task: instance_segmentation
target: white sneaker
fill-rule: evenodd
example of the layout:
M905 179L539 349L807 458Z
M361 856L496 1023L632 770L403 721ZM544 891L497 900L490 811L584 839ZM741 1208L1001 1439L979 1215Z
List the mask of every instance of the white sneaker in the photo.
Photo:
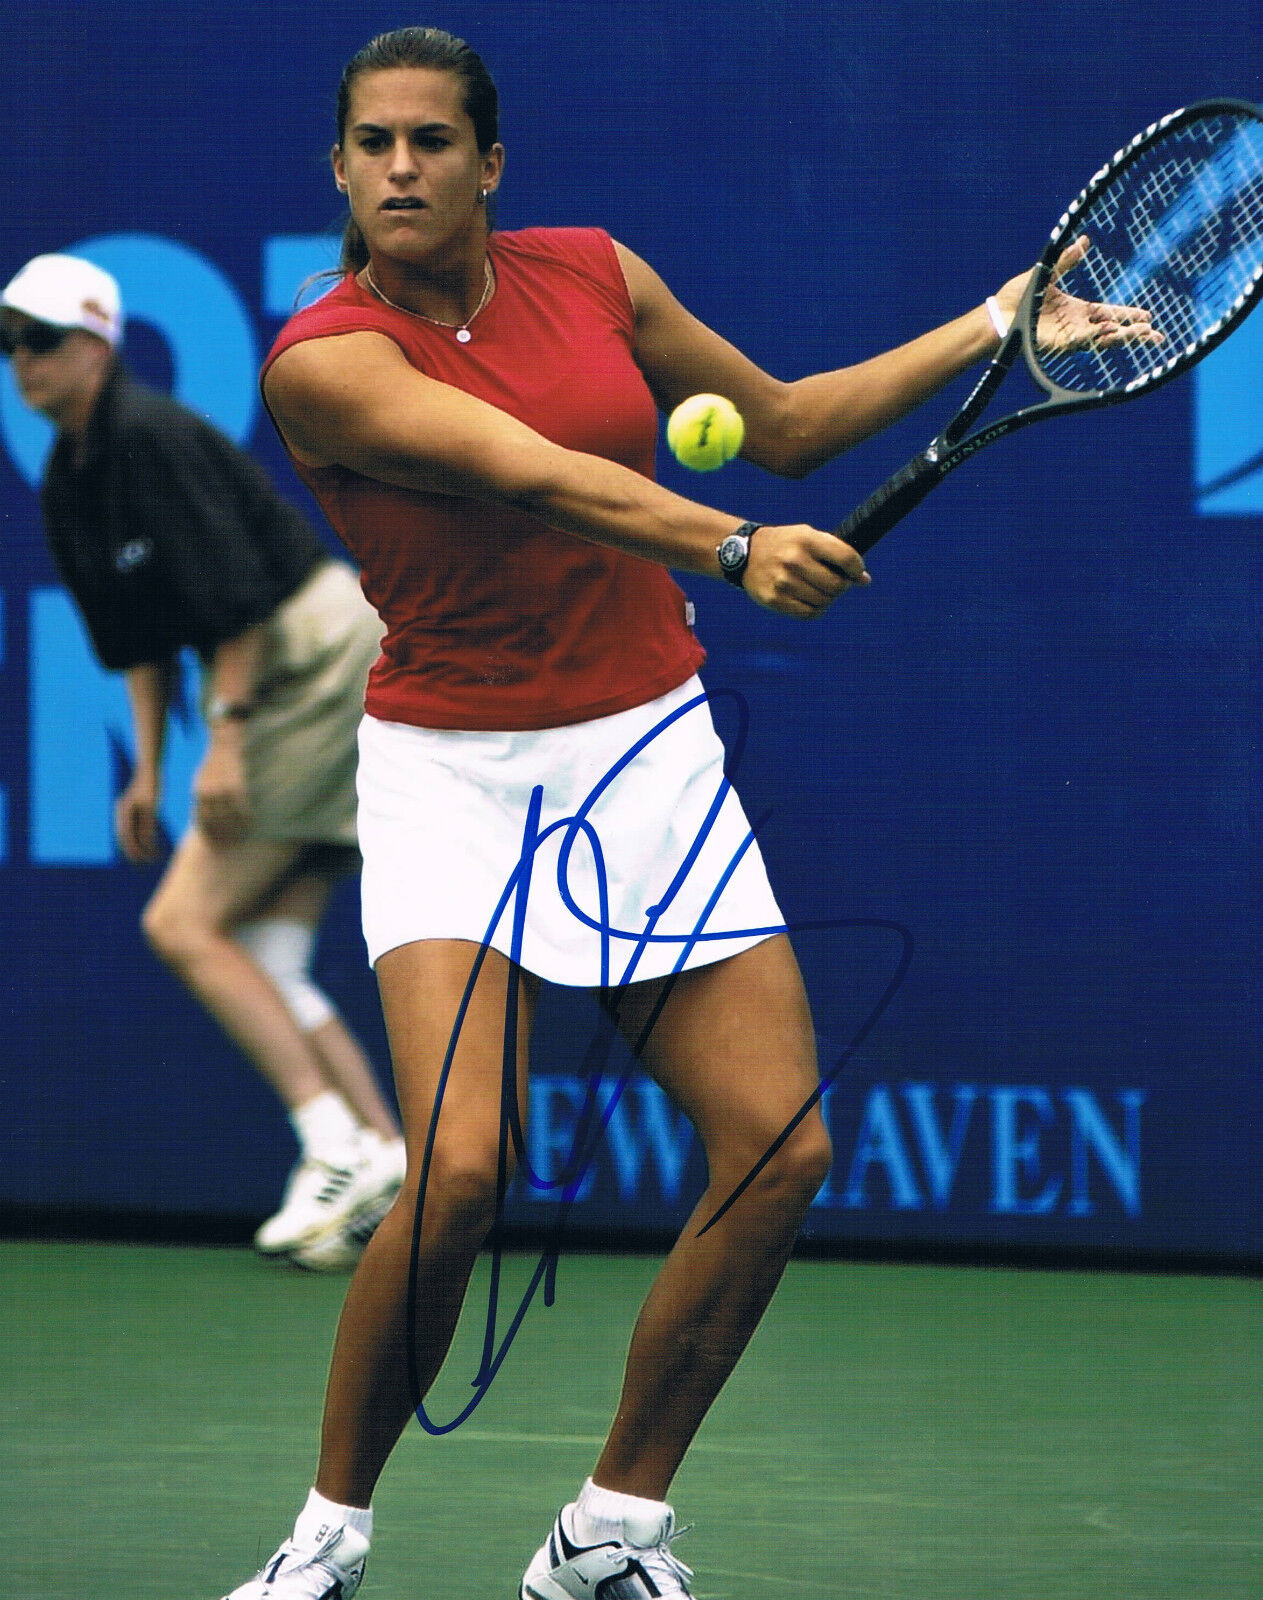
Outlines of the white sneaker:
M367 1191L351 1213L343 1218L337 1227L327 1230L312 1241L288 1252L292 1262L311 1271L330 1271L349 1270L357 1264L369 1240L395 1200L403 1181L406 1168L405 1145L403 1139L385 1140L373 1130L366 1130L360 1140L369 1164L371 1183L365 1186Z
M387 1142L366 1129L332 1161L306 1157L295 1166L287 1183L281 1209L258 1229L253 1243L262 1254L281 1255L306 1247L335 1233L393 1185L392 1200L403 1178L402 1140Z
M694 1573L670 1551L669 1544L678 1535L673 1512L668 1508L657 1522L623 1521L623 1541L612 1540L589 1546L578 1545L566 1530L573 1507L568 1505L559 1513L548 1540L531 1561L520 1587L520 1600L590 1600L597 1594L604 1600L692 1600L693 1591L688 1586Z
M358 1174L365 1164L357 1146L349 1148L339 1165L306 1156L295 1165L287 1181L280 1210L261 1225L254 1237L255 1248L265 1255L281 1255L316 1238L338 1224L355 1203Z
M287 1540L253 1579L233 1590L224 1600L352 1600L362 1581L370 1541L349 1526L341 1525L328 1531L320 1543L313 1548L303 1549Z

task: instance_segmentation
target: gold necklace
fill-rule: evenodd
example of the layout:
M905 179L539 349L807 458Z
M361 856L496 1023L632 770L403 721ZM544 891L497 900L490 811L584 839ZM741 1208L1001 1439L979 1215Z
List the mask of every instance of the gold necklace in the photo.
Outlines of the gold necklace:
M454 330L457 341L463 344L470 342L472 337L470 326L486 306L495 284L489 258L484 258L484 288L481 300L463 324L452 324L402 306L390 299L380 288L372 274L371 265L366 265L364 272L366 282L374 294L384 303L396 310L443 328Z

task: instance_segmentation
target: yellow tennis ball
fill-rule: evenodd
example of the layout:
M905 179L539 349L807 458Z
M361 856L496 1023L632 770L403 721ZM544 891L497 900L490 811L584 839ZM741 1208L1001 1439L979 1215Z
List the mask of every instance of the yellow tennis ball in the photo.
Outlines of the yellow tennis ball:
M677 460L687 467L697 471L712 471L724 465L738 454L744 438L744 423L740 414L728 399L712 394L697 394L683 401L670 415L667 425L667 442Z

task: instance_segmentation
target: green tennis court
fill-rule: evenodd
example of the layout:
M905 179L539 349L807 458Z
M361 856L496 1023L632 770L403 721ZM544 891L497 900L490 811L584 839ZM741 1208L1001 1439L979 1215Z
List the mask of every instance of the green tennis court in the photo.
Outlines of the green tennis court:
M673 1491L678 1514L697 1526L675 1548L698 1571L698 1600L1248 1600L1263 1592L1263 1522L1260 1512L1262 1322L1258 1284L1242 1279L876 1265L796 1260L744 1364L716 1407ZM3 1242L0 1463L7 1489L5 1591L19 1599L214 1600L250 1573L284 1536L309 1482L325 1364L345 1282L270 1268L246 1250ZM563 1258L554 1308L536 1301L495 1385L465 1426L438 1440L413 1427L393 1459L377 1500L377 1534L362 1597L383 1600L512 1600L523 1565L591 1465L617 1390L624 1338L656 1263L647 1256ZM483 1262L455 1353L430 1404L440 1422L465 1406L481 1348L487 1272ZM505 1322L536 1262L518 1254L506 1260Z

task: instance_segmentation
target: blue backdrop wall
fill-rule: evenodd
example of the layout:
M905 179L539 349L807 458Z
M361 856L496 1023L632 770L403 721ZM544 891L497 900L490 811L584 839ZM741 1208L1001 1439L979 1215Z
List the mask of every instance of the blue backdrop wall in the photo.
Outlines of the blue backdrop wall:
M1259 824L1259 535L1263 527L1263 316L1187 380L1136 406L1035 430L972 461L872 556L875 584L809 628L758 611L721 585L690 581L725 733L747 724L739 779L792 923L816 1008L837 1159L809 1229L846 1240L1260 1253ZM599 223L648 258L698 314L782 377L858 360L971 306L1034 256L1064 203L1125 138L1165 111L1211 93L1263 98L1263 40L1248 7L1205 0L1190 31L1187 8L1069 0L1038 24L1008 4L916 0L874 9L736 0L720 19L659 0L633 6L541 0L449 4L421 15L378 5L127 4L113 12L63 0L24 8L1 87L11 195L0 219L0 274L41 250L81 248L119 275L132 312L129 359L255 449L290 496L306 502L258 411L254 374L304 275L332 258L338 210L325 162L340 64L371 34L404 21L435 21L472 39L500 82L508 160L499 224ZM7 370L0 377L0 927L5 1145L0 1204L264 1215L293 1152L279 1108L142 945L136 918L154 879L119 862L110 839L110 800L128 770L129 734L120 684L97 671L43 548L34 491L48 437L16 400ZM657 1226L683 1217L699 1176L687 1129L651 1085L631 1079L572 1212L576 1223ZM740 464L702 480L663 460L671 484L742 516L831 524L940 425L952 395L801 484L776 481ZM551 995L539 1030L530 1155L540 1173L563 1161L584 1089L574 1073L594 1025L584 1000ZM349 887L320 948L320 974L386 1066L385 1046ZM202 734L190 719L173 736L173 796L196 760ZM557 1195L519 1185L513 1216L545 1219ZM850 1046L910 952L906 972L857 1051ZM1229 491L1204 486L1253 460Z

